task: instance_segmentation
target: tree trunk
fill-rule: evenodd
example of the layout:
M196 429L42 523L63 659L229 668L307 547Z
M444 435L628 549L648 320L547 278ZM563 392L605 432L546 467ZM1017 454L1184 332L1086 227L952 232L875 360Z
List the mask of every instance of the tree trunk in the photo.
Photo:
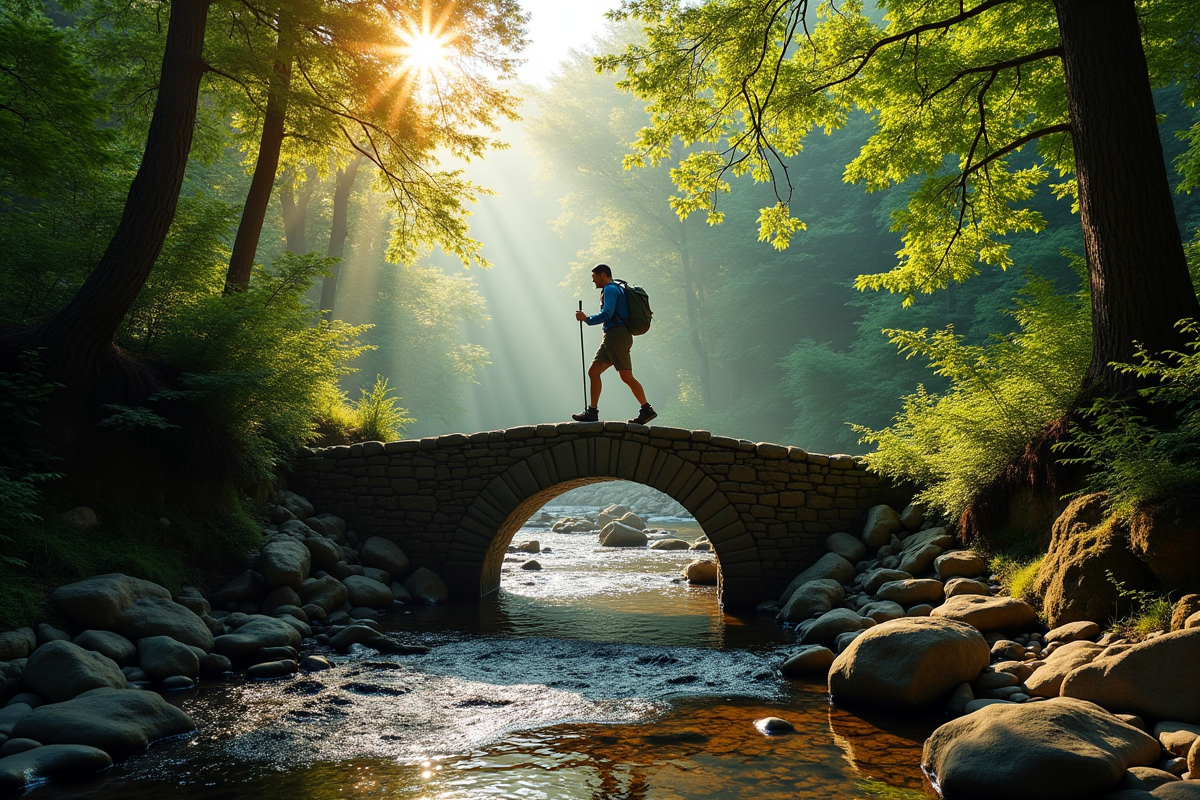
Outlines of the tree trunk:
M1135 378L1113 371L1110 362L1131 362L1136 341L1151 351L1180 347L1184 341L1174 325L1183 318L1200 318L1200 308L1189 277L1164 162L1134 0L1054 0L1060 29L1086 256L1092 295L1093 355L1083 384L1085 393L1126 394L1138 385Z
M699 299L696 292L690 262L690 254L688 249L686 228L682 228L680 255L684 284L690 343L698 358L698 371L702 404L709 410L715 410L711 384L711 373L708 353L701 340L698 319Z
M316 185L316 171L310 166L305 169L306 178L304 186L297 195L292 180L285 180L281 187L280 198L285 234L285 248L287 252L299 254L307 253L309 249L307 245L307 209Z
M74 395L84 391L96 379L104 354L111 350L113 336L151 272L173 221L193 136L201 77L207 69L203 60L203 46L209 0L172 0L158 90L143 157L128 194L122 217L101 259L69 304L40 326L16 339L20 348L44 348L43 367L46 377L66 384Z
M226 293L248 289L253 264L259 241L277 170L284 133L284 123L287 111L292 67L291 41L294 34L289 18L280 14L276 59L273 66L256 163L230 259L226 282Z
M326 321L331 321L336 297L337 285L348 232L348 202L363 156L358 154L344 169L338 169L336 179L330 237L327 256L338 259L331 267L330 275L323 280L320 308Z

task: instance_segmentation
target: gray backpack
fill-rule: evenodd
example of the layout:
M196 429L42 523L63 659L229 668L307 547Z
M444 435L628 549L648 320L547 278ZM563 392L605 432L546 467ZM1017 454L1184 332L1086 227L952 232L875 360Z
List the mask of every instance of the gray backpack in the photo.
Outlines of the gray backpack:
M632 286L623 280L617 279L613 281L620 286L626 297L629 309L629 315L624 321L633 336L641 335L647 332L651 326L653 313L651 309L647 291L639 286Z

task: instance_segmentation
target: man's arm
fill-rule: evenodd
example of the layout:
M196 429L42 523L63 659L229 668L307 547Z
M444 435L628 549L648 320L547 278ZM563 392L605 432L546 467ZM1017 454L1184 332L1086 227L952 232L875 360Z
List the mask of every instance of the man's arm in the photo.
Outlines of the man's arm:
M585 321L590 326L604 323L615 316L617 301L617 294L619 290L614 284L610 283L603 288L602 293L602 307L600 312L587 318Z

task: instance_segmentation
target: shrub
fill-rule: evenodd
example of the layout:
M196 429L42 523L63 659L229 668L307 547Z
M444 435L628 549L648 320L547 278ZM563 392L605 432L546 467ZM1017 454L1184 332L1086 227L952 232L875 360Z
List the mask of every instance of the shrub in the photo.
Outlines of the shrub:
M360 398L355 405L353 417L357 431L363 441L390 441L399 439L402 433L414 420L404 409L398 406L399 398L389 396L393 390L388 388L388 381L378 374L371 390L362 389Z

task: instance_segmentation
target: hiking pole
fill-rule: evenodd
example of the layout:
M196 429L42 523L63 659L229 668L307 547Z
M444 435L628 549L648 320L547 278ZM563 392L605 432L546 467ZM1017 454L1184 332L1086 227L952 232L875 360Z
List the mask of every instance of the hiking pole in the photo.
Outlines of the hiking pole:
M581 350L581 374L583 390L584 406L585 412L590 407L588 403L585 358L585 354L583 330L583 322L581 319L579 323ZM582 300L578 300L578 310L582 312Z

